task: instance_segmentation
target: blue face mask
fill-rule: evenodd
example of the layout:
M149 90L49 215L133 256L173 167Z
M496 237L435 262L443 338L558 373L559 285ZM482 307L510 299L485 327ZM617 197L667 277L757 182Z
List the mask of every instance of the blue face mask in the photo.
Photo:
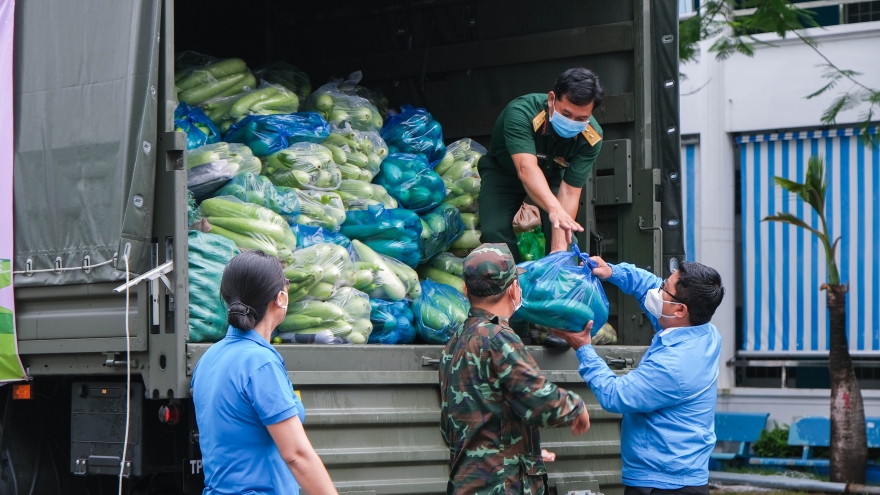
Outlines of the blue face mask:
M587 122L577 122L562 115L556 110L554 101L554 112L550 119L551 124L558 135L563 138L571 138L586 130Z

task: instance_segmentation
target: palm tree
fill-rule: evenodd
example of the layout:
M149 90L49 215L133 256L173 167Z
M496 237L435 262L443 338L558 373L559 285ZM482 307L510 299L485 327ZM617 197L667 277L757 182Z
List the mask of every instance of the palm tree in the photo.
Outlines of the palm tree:
M810 231L821 241L825 251L828 278L827 283L821 285L819 290L825 290L830 326L829 368L831 381L830 421L831 425L830 454L830 481L863 484L865 480L867 455L866 430L863 401L859 384L856 378L847 342L846 284L841 284L835 253L840 237L832 242L825 217L826 183L823 160L817 157L809 157L806 181L802 184L779 177L774 178L776 184L791 193L795 194L815 210L821 222L821 232L792 214L783 212L766 217L764 221L775 221L787 223Z

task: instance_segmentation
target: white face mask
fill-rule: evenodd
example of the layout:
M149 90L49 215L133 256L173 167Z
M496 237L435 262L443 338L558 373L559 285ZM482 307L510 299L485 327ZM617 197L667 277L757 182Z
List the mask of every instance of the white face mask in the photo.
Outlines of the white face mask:
M661 289L657 288L658 289L651 290L647 292L645 303L645 309L657 319L664 318L675 318L675 315L663 315L663 304L669 304L684 305L683 303L672 301L667 301L662 298Z
M520 296L519 295L519 300L518 304L512 297L511 300L514 306L514 313L519 309L521 308L523 303L522 296L522 290L523 289L519 288Z
M280 293L285 295L285 297L286 301L284 305L280 305L278 306L286 311L288 307L289 301L289 296L287 292L285 291L283 291Z

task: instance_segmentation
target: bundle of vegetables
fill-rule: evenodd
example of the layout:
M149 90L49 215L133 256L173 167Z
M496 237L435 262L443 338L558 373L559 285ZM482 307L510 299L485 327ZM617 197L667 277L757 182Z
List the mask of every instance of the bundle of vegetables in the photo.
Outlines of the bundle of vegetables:
M283 86L263 83L259 88L231 96L214 98L200 104L208 118L224 133L228 132L232 125L238 122L248 115L260 115L291 114L297 112L299 108L299 100L296 94Z
M450 286L427 280L422 283L422 295L411 303L411 307L415 317L414 322L418 336L427 343L441 345L446 344L453 334L461 329L469 311L470 306L468 300L458 291Z
M280 85L295 93L301 102L304 102L311 93L311 83L309 77L305 72L286 62L282 61L278 61L255 71L255 75L258 80Z
M330 125L320 115L313 112L298 112L300 113L273 115L250 115L233 125L224 137L227 142L243 143L249 146L255 155L262 157L280 151L297 142L321 143L330 135Z
M460 257L464 257L481 244L481 230L479 230L479 215L476 213L461 213L464 226L464 230L461 236L456 239L450 246L452 253Z
M206 144L212 144L220 141L221 135L219 130L200 108L193 108L181 101L175 110L174 119L175 131L187 133L187 149L193 149Z
M359 96L349 95L338 90L339 82L331 82L320 87L308 97L304 106L306 110L319 112L323 117L336 126L343 127L346 122L354 129L365 131L370 130L376 131L382 128L383 120L375 106L366 99Z
M324 301L330 298L338 288L350 287L355 283L356 268L347 250L343 247L328 242L297 250L287 259L287 266L284 271L286 277L291 281L288 294L291 302L301 301L307 298ZM293 310L288 307L288 315Z
M481 182L477 168L477 161L486 153L486 149L470 139L466 138L453 143L448 147L446 158L434 169L441 176L449 192L445 202L457 207L463 213L476 213L478 209L478 199L481 186Z
M367 295L349 287L342 287L325 301L308 300L290 303L286 317L278 326L279 336L282 341L332 343L336 343L336 339L347 339L350 343L365 344L373 328L370 319L372 309ZM319 334L331 336L335 339L318 339L314 337Z
M436 256L427 264L419 266L417 270L421 280L430 280L453 287L463 294L465 293L465 287L463 279L463 259L456 256L450 253L441 253Z
M421 286L416 273L413 269L398 261L389 257L380 255L365 244L357 240L352 240L352 257L355 261L356 269L354 287L365 292L372 298L399 301L407 297L416 298L421 295Z
M354 180L342 179L338 192L342 198L346 211L366 209L369 205L380 205L388 209L398 208L398 202L388 194L383 186L359 180Z
M332 243L349 249L351 243L350 239L337 232L331 232L321 227L296 224L291 227L297 235L297 248L299 249L323 243Z
M566 252L553 253L540 260L522 263L518 266L526 270L517 277L522 288L523 306L516 312L516 316L536 324L576 332L581 331L590 320L594 321L593 335L607 322L609 308L608 301L600 282L592 273L595 264L574 245L574 253ZM573 262L573 258L581 263L580 267Z
M380 171L373 182L381 185L405 208L419 213L428 211L442 203L446 195L446 188L441 178L433 171L422 157L416 155L400 153L392 153L382 163Z
M217 196L233 196L246 203L252 203L267 208L280 215L289 224L294 224L300 215L300 206L299 197L294 189L274 185L267 177L249 172L245 172L236 176L217 192Z
M262 167L260 160L254 156L250 149L245 145L222 142L200 146L187 152L187 186L197 200L201 200L212 195L238 174L243 173L250 173L259 174Z
M533 230L516 234L518 248L523 261L531 261L538 260L544 257L546 252L546 241L540 225Z
M218 297L223 270L228 263L239 251L231 240L221 236L192 230L188 234L189 329L189 342L216 342L224 337L228 328L225 308L222 299Z
M372 308L370 319L373 326L373 330L369 337L368 343L373 343L390 345L397 344L408 344L413 342L416 336L416 331L413 325L414 316L407 302L403 301L394 302L377 299L370 299L370 304Z
M461 236L464 230L464 226L460 212L453 205L443 204L421 216L422 232L419 238L419 246L421 263L425 263L438 254L447 250L456 239Z
M213 98L231 96L252 88L256 87L256 78L251 74L243 60L235 58L231 58L210 63L204 66L194 67L175 73L175 83L178 99L193 107Z
M300 205L300 215L296 222L301 225L316 227L321 227L332 233L338 232L346 218L346 212L341 197L335 191L320 191L293 189L299 197Z
M382 160L388 156L388 147L376 131L359 131L346 127L344 128L334 128L331 134L322 144L332 151L334 160L342 169L343 177L347 179L357 179L369 182L379 171Z
M371 205L363 210L351 210L346 213L345 222L342 226L341 233L352 240L356 239L364 243L377 252L403 262L411 267L415 267L420 260L418 240L422 229L421 221L417 215L411 211L402 208L386 209L380 205Z
M267 156L265 160L266 175L275 185L321 191L329 191L338 189L342 178L339 168L333 160L330 150L320 144L301 142L291 145L285 149Z
M296 238L286 221L273 211L255 204L245 203L234 197L224 196L204 200L200 206L201 213L210 226L210 232L230 239L241 249L259 249L284 261L289 257L291 252L296 246Z
M381 131L381 136L386 142L391 153L406 153L420 155L433 167L439 164L446 154L446 147L443 140L442 127L424 108L414 108L409 105L404 105L401 109L401 113L392 116L386 120Z

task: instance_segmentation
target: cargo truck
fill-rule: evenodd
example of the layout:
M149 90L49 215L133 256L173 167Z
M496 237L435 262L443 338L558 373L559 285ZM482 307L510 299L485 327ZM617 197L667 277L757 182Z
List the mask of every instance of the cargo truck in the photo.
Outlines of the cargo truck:
M30 400L13 400L10 385L0 391L0 494L91 494L115 492L121 466L126 493L200 493L204 483L190 388L191 372L210 344L188 344L186 136L173 130L175 52L188 49L220 57L240 57L253 67L281 59L308 72L314 87L360 69L364 84L381 89L394 107L406 103L427 108L442 125L447 143L467 136L487 145L494 120L508 102L519 95L550 90L558 72L580 65L599 73L607 96L595 115L605 131L603 150L585 190L577 220L588 229L578 239L581 248L612 261L626 260L665 277L684 256L680 220L677 3L672 0L357 0L306 2L273 0L189 2L166 0L105 1L16 0L14 28L14 279L18 348L32 391ZM306 430L340 492L387 494L445 493L450 454L439 433L438 345L277 345L307 411ZM542 431L544 446L558 455L548 467L551 494L585 490L622 494L618 416L603 412L577 373L575 352L534 347L529 348L551 380L584 396L592 416L592 430L580 438L561 428ZM637 365L654 332L635 302L606 286L619 344L599 349L612 368L623 374ZM118 293L113 290L126 281L126 256L130 279L153 271L151 276ZM121 465L127 410L130 421L127 453Z

